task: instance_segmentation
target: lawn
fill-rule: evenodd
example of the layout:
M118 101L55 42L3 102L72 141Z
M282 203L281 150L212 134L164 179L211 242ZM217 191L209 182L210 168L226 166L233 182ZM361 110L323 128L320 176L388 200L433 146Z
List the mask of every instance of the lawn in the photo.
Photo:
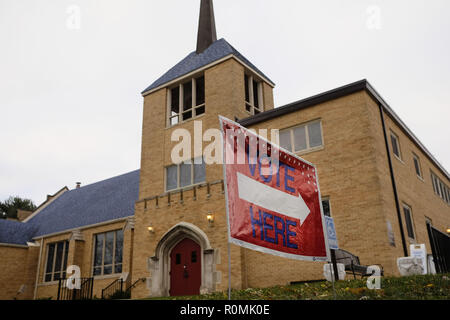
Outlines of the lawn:
M366 283L367 279L347 280L335 282L336 298L340 300L450 300L450 274L446 275L433 275L402 277L387 277L381 279L381 289L377 290L368 290ZM334 298L332 283L324 281L307 283L258 289L232 290L231 300L329 300ZM228 292L218 292L212 294L182 297L168 297L157 299L172 300L224 300L228 299Z

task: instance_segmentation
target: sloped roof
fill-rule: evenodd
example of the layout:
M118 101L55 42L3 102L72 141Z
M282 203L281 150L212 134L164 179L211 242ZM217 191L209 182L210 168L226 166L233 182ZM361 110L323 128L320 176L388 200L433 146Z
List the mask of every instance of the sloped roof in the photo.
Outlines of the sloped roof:
M250 67L262 77L269 81L273 85L275 84L262 72L232 46L223 38L216 41L202 53L198 54L195 51L191 53L162 76L142 92L143 95L152 90L162 86L174 80L215 62L229 55L233 55Z
M33 238L100 223L123 218L134 215L134 204L138 200L139 180L140 171L138 170L132 172L89 185L76 189L65 192L40 212L24 223L2 220L0 222L0 243L24 244Z
M21 245L25 245L29 241L30 241L33 236L37 230L35 226L17 221L7 220L0 219L0 243Z
M301 110L335 99L355 93L364 90L380 105L384 108L385 112L400 126L409 137L440 170L448 179L450 179L450 175L443 166L414 134L389 105L366 79L364 79L359 81L301 100L273 109L267 111L241 120L238 122L245 127L250 126L275 118L294 112Z

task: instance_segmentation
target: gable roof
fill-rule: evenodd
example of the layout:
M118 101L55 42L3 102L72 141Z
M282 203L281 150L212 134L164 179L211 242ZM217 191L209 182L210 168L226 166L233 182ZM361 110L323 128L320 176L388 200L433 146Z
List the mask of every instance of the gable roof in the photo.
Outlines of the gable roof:
M272 85L274 86L274 83L255 66L224 39L223 38L216 41L204 51L199 54L195 51L191 53L148 87L142 92L142 95L146 95L152 91L163 86L168 83L192 72L215 62L228 56L233 56L240 60Z
M239 123L243 126L250 126L256 124L284 115L317 105L328 101L346 96L364 90L377 102L377 104L382 106L385 111L400 127L405 133L424 153L450 181L450 176L447 171L406 125L394 111L386 102L366 79L364 79L359 81L301 100L289 104L284 106L269 110L265 112L240 120Z
M3 220L0 221L0 243L21 244L25 244L35 238L100 223L128 217L134 215L134 207L135 203L138 199L139 181L140 170L137 170L132 172L102 181L76 189L65 192L25 223Z

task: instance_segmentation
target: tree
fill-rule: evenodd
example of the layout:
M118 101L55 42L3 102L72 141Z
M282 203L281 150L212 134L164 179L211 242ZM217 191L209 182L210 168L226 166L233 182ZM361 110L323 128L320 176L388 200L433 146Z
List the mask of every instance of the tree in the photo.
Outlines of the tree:
M10 218L17 218L17 210L20 209L22 210L33 211L37 208L33 201L29 199L24 199L18 196L10 196L8 199L3 202L0 201L0 217L1 219Z

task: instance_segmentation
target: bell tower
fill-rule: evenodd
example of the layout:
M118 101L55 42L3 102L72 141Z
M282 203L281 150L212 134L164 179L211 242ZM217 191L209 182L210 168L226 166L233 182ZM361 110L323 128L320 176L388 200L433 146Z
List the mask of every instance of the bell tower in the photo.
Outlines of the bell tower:
M173 243L162 242L175 226L182 224L174 239L188 237L202 246L201 252L205 254L201 261L208 261L211 267L202 269L202 290L226 289L225 279L219 281L226 271L218 262L226 260L227 231L224 195L222 191L223 169L221 164L205 164L202 153L215 139L208 139L206 134L209 129L219 129L219 115L232 119L242 119L258 115L273 108L273 82L246 58L224 39L217 39L214 13L212 0L201 0L196 49L141 92L144 100L139 197L135 207L135 245L136 253L133 258L133 279L149 277L147 266L152 268L151 295L168 294L167 258L168 254L161 249L160 256L148 256L167 245L168 251ZM191 153L176 164L171 153L182 140L180 133L189 136ZM232 251L234 261L240 261L240 249L236 248ZM211 211L215 217L214 226L205 218ZM239 288L240 275L233 277L233 287ZM199 140L203 148L200 152L193 145ZM156 46L154 50L165 50Z

